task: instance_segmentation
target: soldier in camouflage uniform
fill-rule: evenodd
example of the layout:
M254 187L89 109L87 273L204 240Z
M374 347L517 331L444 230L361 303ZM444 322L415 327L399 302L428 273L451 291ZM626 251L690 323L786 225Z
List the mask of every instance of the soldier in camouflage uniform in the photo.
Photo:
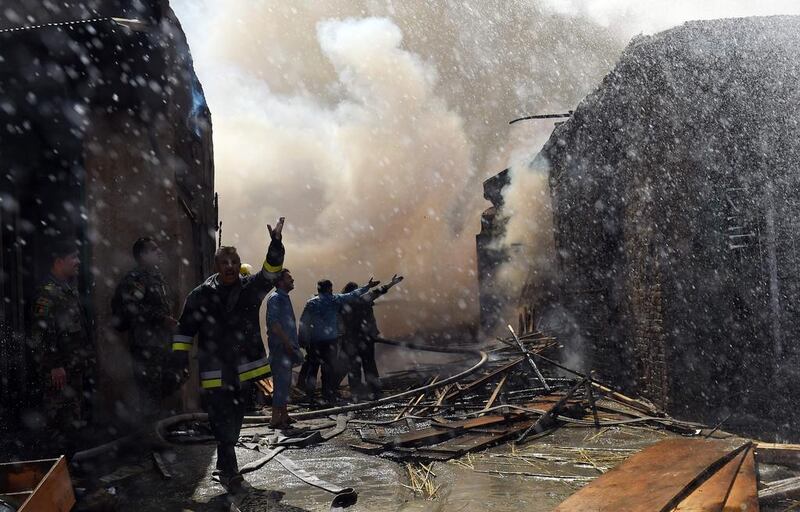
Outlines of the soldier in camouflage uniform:
M33 302L31 339L41 383L41 402L48 430L62 445L72 441L77 430L84 426L89 414L90 395L93 389L94 351L89 333L88 322L77 290L73 283L80 269L80 261L77 247L70 243L58 243L51 249L52 260L49 274L37 291Z
M155 419L160 413L164 396L169 390L163 388L163 379L165 366L171 353L170 346L172 335L177 322L172 315L167 285L159 268L163 259L163 254L156 241L148 237L143 237L134 242L133 253L137 266L123 277L116 290L112 302L115 328L128 331L134 377L139 391L139 405L136 416L146 422Z

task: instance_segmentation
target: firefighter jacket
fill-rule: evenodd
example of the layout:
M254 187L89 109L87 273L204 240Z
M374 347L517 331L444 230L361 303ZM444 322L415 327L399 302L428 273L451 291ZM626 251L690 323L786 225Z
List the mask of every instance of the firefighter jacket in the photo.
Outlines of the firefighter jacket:
M261 336L259 320L259 309L264 299L273 287L283 268L284 248L280 241L272 240L262 269L254 275L242 276L234 286L223 286L217 274L213 275L190 293L185 302L173 340L172 353L181 352L188 354L196 339L200 370L200 383L203 389L212 389L227 386L237 387L242 382L261 379L272 375L266 352Z

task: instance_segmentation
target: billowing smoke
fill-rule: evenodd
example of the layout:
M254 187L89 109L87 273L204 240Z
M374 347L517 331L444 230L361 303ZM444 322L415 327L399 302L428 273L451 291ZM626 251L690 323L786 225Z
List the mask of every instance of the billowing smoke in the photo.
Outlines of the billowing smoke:
M540 59L531 52L537 42L559 54L570 52L552 32L568 28L563 21L534 10L532 2L522 2L504 14L500 3L488 2L479 8L454 3L404 2L402 6L369 2L305 3L231 1L175 6L185 28L212 113L217 175L224 243L237 245L247 262L259 263L266 239L264 225L280 215L287 216L287 262L299 285L294 299L298 309L319 278L330 277L338 288L350 280L365 281L371 274L387 280L395 271L408 277L381 309L383 330L391 334L475 323L477 312L475 240L483 204L480 181L503 168L509 151L507 122L530 105L529 99L564 95L553 86L560 81L557 58ZM536 84L529 78L536 68L546 74ZM578 85L588 80L584 72L572 75ZM601 38L600 49L610 44Z
M278 0L174 0L172 4L184 26L213 117L215 159L225 243L237 245L247 262L259 264L266 241L265 224L286 215L287 264L296 276L295 306L299 308L319 278L330 277L338 288L350 280L364 281L373 274L384 280L397 271L408 278L379 310L384 331L393 334L474 322L477 311L474 239L485 204L481 196L481 181L517 161L522 153L535 154L553 125L545 123L507 125L509 120L528 113L561 112L570 109L601 80L633 32L655 27L646 7L630 1L570 2L524 0L440 1L341 0L321 2L289 2ZM539 192L543 179L516 178L508 199L514 209L537 212L546 206ZM510 226L509 234L528 247L527 258L536 253L543 224Z
M508 221L504 238L497 244L508 251L510 261L499 269L496 278L506 293L506 316L513 317L513 312L520 302L533 302L552 292L554 286L555 264L551 198L548 182L549 164L544 157L537 158L537 153L549 136L552 125L541 121L528 121L540 124L521 135L517 132L513 134L517 142L513 144L509 161L511 183L504 192L504 214ZM541 5L564 16L591 20L599 26L607 27L622 43L638 32L654 32L694 19L777 14L790 14L800 12L800 8L792 2L782 1L765 2L757 5L741 1L703 4L681 0L675 1L632 2L628 0L544 0ZM575 337L569 312L552 303L548 308L537 312L539 322L547 324L555 331ZM573 339L568 355L576 367L580 367L579 340ZM574 109L574 105L563 105L563 110Z

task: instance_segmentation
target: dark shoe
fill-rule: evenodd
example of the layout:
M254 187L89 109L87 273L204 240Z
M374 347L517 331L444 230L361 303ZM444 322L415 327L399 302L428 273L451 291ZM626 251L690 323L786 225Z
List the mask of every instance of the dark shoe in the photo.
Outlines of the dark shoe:
M220 484L231 494L237 494L248 491L252 488L248 482L244 480L243 476L240 474L236 474L229 477L220 476Z

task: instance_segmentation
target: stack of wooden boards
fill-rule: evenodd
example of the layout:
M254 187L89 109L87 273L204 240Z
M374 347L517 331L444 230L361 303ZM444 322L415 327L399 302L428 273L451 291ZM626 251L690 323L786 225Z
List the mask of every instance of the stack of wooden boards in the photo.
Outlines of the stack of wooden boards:
M554 512L654 512L658 511L703 512L755 512L759 510L754 443L743 439L727 440L693 439L676 438L662 441L636 454L571 496L556 508Z

